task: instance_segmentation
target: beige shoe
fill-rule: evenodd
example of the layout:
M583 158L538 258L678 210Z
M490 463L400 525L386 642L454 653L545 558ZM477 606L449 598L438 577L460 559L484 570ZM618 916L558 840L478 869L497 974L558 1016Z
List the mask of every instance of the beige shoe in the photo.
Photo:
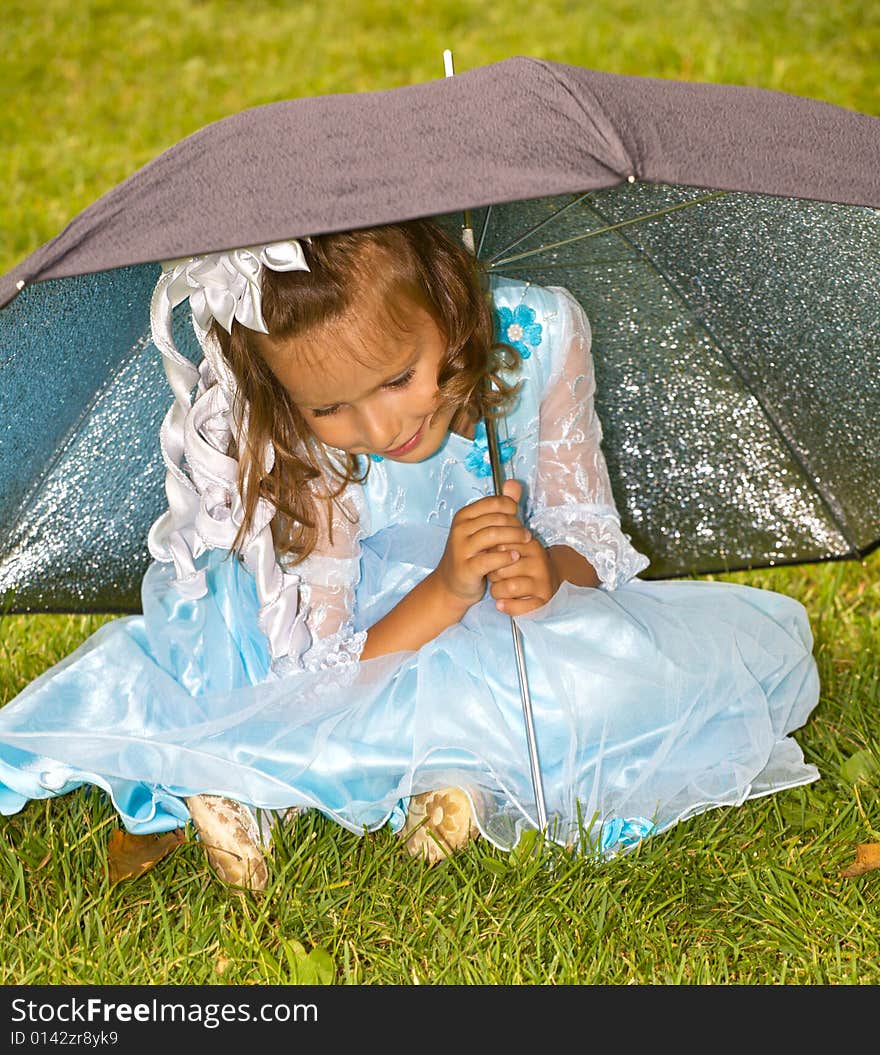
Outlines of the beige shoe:
M221 880L231 885L257 891L265 889L268 883L268 869L260 842L260 835L256 820L251 811L240 803L225 797L210 795L197 795L185 799L200 841L204 846L209 863Z
M398 834L405 842L407 849L412 856L420 856L430 865L436 864L463 847L478 834L469 797L462 788L451 787L415 795L410 800L405 824Z

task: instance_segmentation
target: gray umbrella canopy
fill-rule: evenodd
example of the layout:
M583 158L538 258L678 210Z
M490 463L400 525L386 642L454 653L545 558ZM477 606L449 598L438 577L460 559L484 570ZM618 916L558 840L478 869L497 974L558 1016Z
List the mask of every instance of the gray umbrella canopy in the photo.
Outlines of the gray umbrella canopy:
M148 559L145 534L165 502L157 430L172 396L149 330L149 299L163 259L431 215L455 232L465 209L472 213L481 255L496 272L572 289L591 317L606 453L624 526L653 561L645 577L861 555L880 539L880 460L870 440L880 425L880 261L880 119L819 101L760 89L624 76L525 58L516 58L423 84L377 92L296 99L247 110L203 128L156 158L83 211L60 233L0 278L0 602L11 611L134 611L140 607L139 584ZM195 360L200 354L183 304L176 319L178 347Z

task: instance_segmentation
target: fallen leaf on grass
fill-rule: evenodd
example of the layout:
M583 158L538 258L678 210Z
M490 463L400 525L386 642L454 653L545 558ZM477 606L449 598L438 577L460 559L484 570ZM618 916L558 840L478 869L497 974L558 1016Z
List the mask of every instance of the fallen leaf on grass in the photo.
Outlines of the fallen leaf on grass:
M874 752L868 748L855 753L846 760L841 766L840 772L843 779L850 783L868 780L880 769L880 762Z
M880 869L880 843L869 843L867 844L857 844L856 849L856 855L854 861L846 868L840 872L840 876L847 878L859 876L873 870Z
M334 974L334 965L330 954L321 947L314 947L307 953L302 943L296 940L282 941L281 946L286 958L289 971L289 983L305 985L322 984L331 984Z
M18 857L29 870L38 871L48 863L52 856L52 847L45 842L42 838L36 836L25 839L14 848Z
M111 833L108 845L108 874L111 884L115 884L124 879L135 878L145 873L185 841L183 829L178 828L169 832L144 835L133 834L121 829L116 829Z

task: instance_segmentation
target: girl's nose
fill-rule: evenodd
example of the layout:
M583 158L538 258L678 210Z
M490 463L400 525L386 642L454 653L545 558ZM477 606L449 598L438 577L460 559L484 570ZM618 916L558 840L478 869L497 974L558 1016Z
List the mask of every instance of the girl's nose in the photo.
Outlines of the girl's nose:
M393 449L394 443L398 440L399 426L399 421L396 415L390 414L387 409L376 408L366 408L362 413L362 427L365 440L371 452L380 452L386 450Z

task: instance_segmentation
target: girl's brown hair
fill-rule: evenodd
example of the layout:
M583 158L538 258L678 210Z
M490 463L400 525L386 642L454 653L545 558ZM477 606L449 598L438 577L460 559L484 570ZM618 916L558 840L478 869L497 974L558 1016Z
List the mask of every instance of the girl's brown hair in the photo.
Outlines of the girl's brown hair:
M311 329L341 320L366 299L384 305L393 323L395 303L404 295L426 307L446 337L447 349L438 373L439 408L453 412L452 429L505 410L517 389L500 375L501 369L514 370L520 360L512 348L495 341L485 270L476 259L431 220L413 221L315 237L301 242L310 271L277 272L264 267L261 282L263 316L272 342L307 335ZM247 416L247 440L229 453L238 458L244 518L232 548L238 548L250 531L260 497L270 500L277 511L272 523L277 552L292 564L304 560L318 541L319 523L332 524L331 507L351 482L364 482L371 464L367 458L346 453L336 458L314 437L304 417L266 363L260 349L261 335L235 321L230 335L215 320L211 330L237 380L239 405L233 410L237 421ZM266 471L268 445L275 451L272 467ZM326 516L318 517L318 501L327 501Z

